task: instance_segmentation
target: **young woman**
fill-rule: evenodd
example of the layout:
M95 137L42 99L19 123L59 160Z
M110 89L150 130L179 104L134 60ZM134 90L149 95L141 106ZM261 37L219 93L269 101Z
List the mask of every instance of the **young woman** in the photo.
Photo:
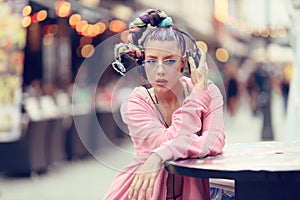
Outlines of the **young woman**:
M107 200L120 200L127 199L142 200L151 199L158 200L173 199L196 200L210 199L208 179L199 179L171 174L164 170L163 165L165 161L183 158L197 158L221 153L224 144L225 136L223 129L223 98L217 86L207 78L208 72L205 53L200 50L201 58L197 67L193 58L185 56L186 48L185 34L174 26L170 17L160 10L149 10L130 24L130 32L129 39L130 45L142 45L142 51L134 52L130 50L128 54L133 55L134 59L142 60L142 66L146 73L146 78L151 87L137 87L121 107L122 120L127 124L136 152L133 159L134 163L123 170L114 179L105 198ZM187 63L187 58L190 65L191 78L182 76L182 72ZM144 31L150 25L154 28L145 35ZM144 40L139 43L140 37Z

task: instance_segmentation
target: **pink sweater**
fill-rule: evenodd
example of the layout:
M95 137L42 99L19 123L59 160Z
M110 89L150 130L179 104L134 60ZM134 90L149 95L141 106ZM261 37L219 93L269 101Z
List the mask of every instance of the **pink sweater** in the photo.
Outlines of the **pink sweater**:
M122 104L121 111L124 122L128 125L129 133L134 144L136 152L134 156L134 162L117 175L113 181L104 200L127 200L128 191L135 174L134 173L146 160L151 152L155 152L161 157L163 161L171 160L175 160L179 158L194 158L203 157L207 155L215 155L221 153L225 143L223 107L223 98L217 86L209 82L207 91L194 87L189 78L183 77L181 80L184 84L189 94L185 99L182 106L175 111L172 116L172 124L166 129L160 115L144 87L140 87L136 88L127 100ZM184 177L183 195L182 198L187 200L198 199L196 200L209 199L209 185L207 179L200 179L188 177ZM168 174L162 167L156 180L152 200L166 200L166 182ZM200 130L201 134L195 134Z

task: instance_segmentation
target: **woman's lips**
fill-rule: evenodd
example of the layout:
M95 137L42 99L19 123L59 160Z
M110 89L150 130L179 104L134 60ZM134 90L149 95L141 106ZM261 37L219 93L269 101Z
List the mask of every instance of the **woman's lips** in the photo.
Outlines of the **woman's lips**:
M169 82L167 80L163 79L157 79L156 81L156 85L160 86L164 86Z

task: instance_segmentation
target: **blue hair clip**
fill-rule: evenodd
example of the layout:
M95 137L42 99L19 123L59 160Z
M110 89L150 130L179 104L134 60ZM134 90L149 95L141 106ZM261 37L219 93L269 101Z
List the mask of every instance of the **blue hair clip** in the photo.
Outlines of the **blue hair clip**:
M157 26L160 27L167 27L172 25L173 23L172 18L170 17L168 17L166 18L160 22Z

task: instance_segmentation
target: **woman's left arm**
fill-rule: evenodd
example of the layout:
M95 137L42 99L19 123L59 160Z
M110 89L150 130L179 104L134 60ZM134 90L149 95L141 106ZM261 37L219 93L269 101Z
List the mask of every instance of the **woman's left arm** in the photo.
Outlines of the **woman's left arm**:
M208 112L203 113L202 119L203 118L202 134L200 136L196 134L186 135L179 135L174 139L170 141L165 142L159 147L152 151L157 154L161 157L163 161L171 160L175 160L179 158L185 158L189 157L193 158L198 157L203 157L207 155L215 155L221 153L225 143L224 124L223 97L221 94L219 89L213 84L211 84L209 89L211 97L211 101L208 108Z

